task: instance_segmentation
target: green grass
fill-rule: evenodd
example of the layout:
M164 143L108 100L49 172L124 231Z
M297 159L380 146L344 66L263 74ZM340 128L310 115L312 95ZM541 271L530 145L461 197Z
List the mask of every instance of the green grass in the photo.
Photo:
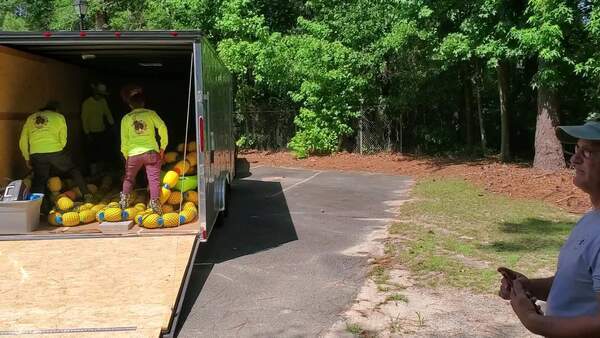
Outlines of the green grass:
M346 330L351 333L355 335L358 335L362 333L363 331L360 325L353 323L346 323Z
M386 284L386 283L389 279L389 273L386 269L385 267L378 265L376 267L375 265L371 271L371 278L375 283L379 285Z
M391 295L386 298L386 302L391 301L399 302L403 302L408 303L409 301L407 297L407 296L404 295L399 293L394 293L396 294Z
M577 218L557 208L538 201L512 199L504 196L488 193L463 180L439 179L420 181L413 190L414 201L401 207L400 214L403 222L392 225L390 232L408 238L395 244L395 248L386 248L386 253L392 255L401 264L410 268L422 283L433 286L442 284L466 288L481 292L496 291L499 278L496 267L507 266L533 276L539 269L554 270L558 252ZM379 271L372 276L385 276L385 272Z

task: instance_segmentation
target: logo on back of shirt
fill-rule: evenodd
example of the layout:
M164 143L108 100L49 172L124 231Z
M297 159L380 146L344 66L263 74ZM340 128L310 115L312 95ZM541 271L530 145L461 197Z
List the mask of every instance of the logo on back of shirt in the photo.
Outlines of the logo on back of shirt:
M134 120L133 122L133 126L136 133L139 134L143 134L146 132L147 128L147 127L146 123L142 120Z
M34 124L36 128L40 129L45 127L48 123L48 118L45 116L41 115L37 115L35 118L35 120Z

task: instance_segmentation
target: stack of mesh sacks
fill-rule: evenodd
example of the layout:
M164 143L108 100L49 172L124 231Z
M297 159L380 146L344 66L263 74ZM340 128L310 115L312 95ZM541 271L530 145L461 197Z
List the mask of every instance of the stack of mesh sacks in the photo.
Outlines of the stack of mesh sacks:
M111 191L112 179L109 175L103 178L99 188L94 184L87 184L88 191L99 200L102 198L103 202L96 204L79 202L82 196L80 189L73 186L72 180L68 179L63 181L58 177L51 177L46 184L50 192L50 198L56 207L48 214L48 222L50 225L71 227L96 221L96 213L103 208L109 203L108 197L114 195L115 191Z
M188 153L185 159L177 160L183 157L184 144L180 144L175 152L165 153L165 169L170 169L165 174L162 180L160 199L163 215L156 214L147 206L148 196L147 192L132 193L133 206L122 210L119 205L119 189L111 189L112 181L110 176L104 177L99 188L93 184L88 184L88 189L100 203L99 204L76 202L81 197L81 193L77 187L61 192L63 187L71 187L73 183L69 180L65 180L66 185L57 177L52 177L48 182L48 187L51 192L51 198L56 207L48 214L48 223L55 226L66 226L70 227L90 223L96 221L101 222L105 221L114 222L132 220L141 227L150 228L176 227L194 221L198 214L198 195L195 189L183 192L174 189L179 184L181 189L180 176L194 173L196 168L196 152ZM187 149L195 149L195 142L190 142Z

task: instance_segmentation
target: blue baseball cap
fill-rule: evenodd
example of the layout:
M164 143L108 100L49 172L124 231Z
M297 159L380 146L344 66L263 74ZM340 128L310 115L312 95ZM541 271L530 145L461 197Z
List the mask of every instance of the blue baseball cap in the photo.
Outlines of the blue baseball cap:
M596 141L600 141L600 121L589 121L582 125L564 126L558 126L557 128L567 135L572 138L579 139Z

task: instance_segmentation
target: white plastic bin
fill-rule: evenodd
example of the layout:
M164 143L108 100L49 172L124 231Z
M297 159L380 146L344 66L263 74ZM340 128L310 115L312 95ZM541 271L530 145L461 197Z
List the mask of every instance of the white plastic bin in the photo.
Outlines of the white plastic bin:
M33 193L34 199L21 201L0 201L0 234L21 234L31 232L39 225L40 215L40 209L44 194Z

